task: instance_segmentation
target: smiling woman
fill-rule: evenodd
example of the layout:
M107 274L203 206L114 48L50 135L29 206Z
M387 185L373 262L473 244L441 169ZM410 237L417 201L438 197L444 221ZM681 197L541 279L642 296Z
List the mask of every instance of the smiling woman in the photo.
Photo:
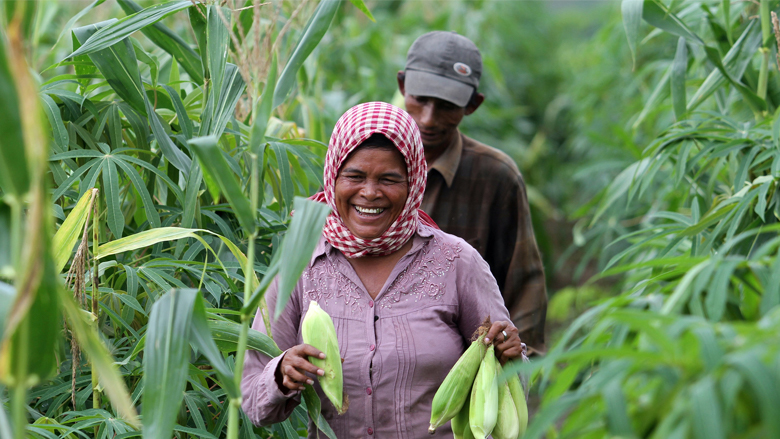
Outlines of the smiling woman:
M357 236L364 239L378 238L400 214L406 202L408 193L408 179L404 157L387 138L380 134L374 134L350 154L336 180L335 189L336 206L345 225Z
M292 413L307 385L313 385L322 400L322 412L338 437L364 437L368 436L427 437L433 397L448 372L468 346L470 338L488 316L494 320L486 336L502 363L521 356L523 347L487 264L467 242L441 231L419 208L425 186L427 169L418 128L408 113L386 103L374 102L353 107L338 120L329 144L324 171L324 191L313 198L330 206L332 210L309 266L305 269L279 319L270 323L275 340L284 353L274 359L257 352L248 352L242 382L244 410L252 421L261 425L282 421ZM326 372L310 362L311 357L323 359L326 354L302 341L302 319L315 301L332 318L342 360L343 388L348 406L342 416L327 399L317 378ZM270 309L275 309L278 288L275 280L266 295ZM252 328L266 331L261 312L257 314ZM453 436L448 425L436 430L437 437ZM317 437L316 427L310 422L309 437Z

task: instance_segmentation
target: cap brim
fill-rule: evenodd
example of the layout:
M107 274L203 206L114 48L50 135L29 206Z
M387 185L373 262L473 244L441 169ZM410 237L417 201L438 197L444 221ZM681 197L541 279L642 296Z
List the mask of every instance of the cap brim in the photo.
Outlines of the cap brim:
M406 70L404 82L405 93L417 96L425 96L439 98L453 103L460 107L465 107L468 103L474 90L473 86L442 76L426 72L415 70Z

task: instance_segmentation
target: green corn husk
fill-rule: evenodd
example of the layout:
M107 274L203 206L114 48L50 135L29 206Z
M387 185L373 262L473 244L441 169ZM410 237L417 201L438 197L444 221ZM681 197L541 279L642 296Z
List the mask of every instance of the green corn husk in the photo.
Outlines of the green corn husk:
M480 340L475 340L458 360L446 377L433 398L429 431L432 435L437 428L456 416L464 405L470 394L471 387L487 348Z
M485 439L493 430L496 424L498 411L498 385L497 380L498 362L495 356L494 346L490 345L483 359L473 385L470 403L469 418L469 423L473 434L476 439Z
M334 406L339 414L343 414L346 410L343 394L343 383L342 366L335 327L329 315L320 307L316 301L312 301L302 323L302 335L304 343L308 344L318 349L326 355L325 359L309 357L311 363L323 370L326 374L318 379L325 394Z
M469 414L471 389L469 388L468 396L461 409L456 416L452 418L451 424L451 428L455 439L463 439L467 437L473 438L469 423Z
M514 373L507 381L511 395L516 407L519 424L519 433L517 437L521 437L526 431L528 423L528 413L527 404L524 391L518 375Z
M498 411L496 425L492 432L493 439L517 439L520 433L520 421L518 417L518 411L509 386L509 381L499 384L498 397ZM498 364L498 375L502 374L502 367Z

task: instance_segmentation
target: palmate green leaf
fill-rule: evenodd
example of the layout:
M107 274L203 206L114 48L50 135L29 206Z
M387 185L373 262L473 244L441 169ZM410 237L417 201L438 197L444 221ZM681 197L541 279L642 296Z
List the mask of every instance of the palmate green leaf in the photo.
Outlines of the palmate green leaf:
M96 52L89 53L89 58L95 65L117 95L137 111L146 115L145 101L145 94L138 69L135 53L129 40L119 40L113 45ZM102 22L74 29L73 33L76 39L83 44L93 35L117 21L113 19Z
M150 26L147 26L141 29L142 33L151 41L171 55L184 69L193 81L198 84L204 83L200 57L185 41L172 31L161 23L157 22ZM142 11L142 7L131 0L118 0L119 5L128 15Z
M128 177L132 183L143 204L144 214L152 227L161 227L161 223L159 215L151 197L145 185L143 180L137 171L117 154L112 160L118 167L122 168L123 171Z
M0 188L4 193L18 197L27 192L30 183L30 179L24 145L17 91L15 87L15 81L11 74L6 53L4 34L0 32L0 102L4 103L0 107L0 133Z
M85 222L97 195L98 189L93 189L86 192L71 211L53 237L52 245L54 252L55 271L60 274L70 258L76 243L82 236Z
M153 24L174 13L192 6L192 2L188 0L179 0L155 5L119 20L114 22L110 25L105 27L90 37L89 40L82 42L82 46L67 57L70 58L85 54L90 54L107 48L123 40L135 32Z
M144 437L163 438L171 436L181 404L188 374L189 337L191 329L192 311L198 294L197 290L181 290L173 289L154 303L149 320L143 359L145 387L142 401L143 431Z
M629 49L630 49L634 66L636 66L636 57L639 33L639 28L641 24L644 0L623 0L621 4L621 8L623 19L623 24L628 40Z
M681 37L678 40L677 49L672 67L671 82L671 91L675 118L679 121L685 117L686 111L686 91L685 87L686 77L686 73L688 62L688 52L685 38Z
M286 99L294 84L297 72L304 62L321 40L327 31L340 5L340 0L321 0L316 9L313 15L307 23L302 33L302 37L297 44L292 54L280 76L274 92L273 107L277 107Z
M294 215L289 228L280 247L278 256L274 253L274 258L279 265L279 286L275 312L275 319L280 316L289 299L293 289L305 268L310 262L312 254L317 244L330 209L327 205L296 196L294 204Z
M194 138L189 143L199 160L203 171L208 174L218 185L233 209L242 227L248 233L252 233L255 228L255 218L248 198L243 193L240 187L222 154L217 143L218 139L213 136Z

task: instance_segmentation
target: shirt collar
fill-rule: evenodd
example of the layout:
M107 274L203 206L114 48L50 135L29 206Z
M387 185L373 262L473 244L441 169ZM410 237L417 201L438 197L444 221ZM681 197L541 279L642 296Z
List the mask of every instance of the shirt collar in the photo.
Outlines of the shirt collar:
M415 234L411 238L413 242L412 247L409 252L410 254L418 251L433 235L432 228L431 228L420 223ZM313 265L317 258L327 255L336 250L336 249L328 243L323 234L321 235L310 260L309 267Z
M461 159L463 146L462 143L462 136L458 130L455 143L449 147L429 166L429 171L434 168L443 176L448 187L451 186L458 168Z

